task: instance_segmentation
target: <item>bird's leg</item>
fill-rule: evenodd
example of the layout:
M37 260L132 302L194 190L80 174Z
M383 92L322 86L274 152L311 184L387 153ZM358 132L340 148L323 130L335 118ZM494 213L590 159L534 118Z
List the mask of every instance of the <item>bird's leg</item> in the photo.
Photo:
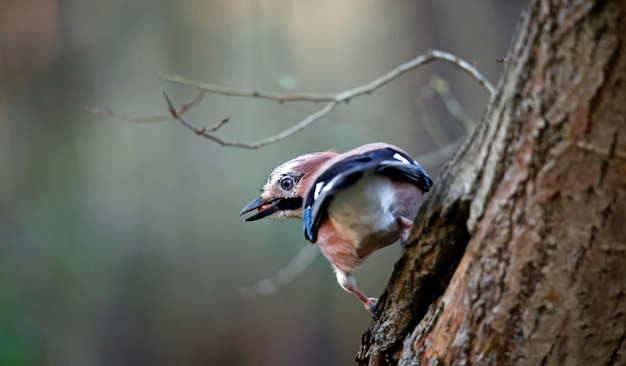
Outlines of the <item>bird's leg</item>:
M362 293L357 287L355 278L351 274L335 268L336 276L338 282L343 289L356 295L363 304L368 311L373 314L377 304L378 300L377 298L369 298Z
M410 220L405 217L401 216L400 216L395 219L396 220L400 228L401 245L403 249L404 248L408 239L410 235L413 224L413 221Z

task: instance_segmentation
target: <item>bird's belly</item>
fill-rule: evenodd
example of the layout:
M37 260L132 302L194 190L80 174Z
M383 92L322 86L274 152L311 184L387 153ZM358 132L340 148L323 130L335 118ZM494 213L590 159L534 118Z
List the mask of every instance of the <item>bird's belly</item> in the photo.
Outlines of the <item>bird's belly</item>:
M391 180L384 176L371 175L362 178L353 186L336 195L328 208L328 217L332 222L338 236L342 238L345 244L351 245L360 257L365 257L375 250L391 244L399 239L400 231L396 219L398 211L394 186Z

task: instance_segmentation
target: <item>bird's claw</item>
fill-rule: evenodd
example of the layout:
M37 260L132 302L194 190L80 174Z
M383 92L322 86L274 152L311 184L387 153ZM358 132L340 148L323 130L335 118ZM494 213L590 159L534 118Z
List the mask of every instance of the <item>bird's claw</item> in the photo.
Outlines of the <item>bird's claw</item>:
M367 303L364 304L366 309L372 314L374 314L376 307L378 303L378 299L376 298L370 297L372 298L368 298Z

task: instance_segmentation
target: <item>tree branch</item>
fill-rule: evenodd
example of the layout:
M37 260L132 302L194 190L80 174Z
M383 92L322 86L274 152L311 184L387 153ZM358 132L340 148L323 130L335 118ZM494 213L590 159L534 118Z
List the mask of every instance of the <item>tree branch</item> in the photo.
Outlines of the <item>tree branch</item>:
M163 73L160 77L163 81L181 84L192 87L206 92L228 96L265 99L276 101L280 103L300 101L321 102L328 102L334 100L336 95L331 93L282 93L276 92L238 89L225 87L197 81L173 74Z
M335 94L329 93L281 93L266 91L248 90L229 88L193 80L181 76L165 73L161 75L161 80L190 86L206 92L230 96L257 98L276 101L281 103L298 101L327 102L335 101L341 103L362 95L369 94L392 81L403 74L437 59L445 61L468 73L472 77L492 95L495 93L495 88L476 68L466 61L450 53L438 50L430 50L410 61L400 65L382 76L364 85Z
M85 106L84 110L96 115L106 117L111 117L120 120L129 122L140 123L158 122L171 120L175 118L171 114L155 116L137 117L133 117L126 114L120 113L108 108L103 108L95 106ZM202 101L206 93L205 91L199 90L195 97L187 103L181 106L177 113L180 116L198 104Z
M195 82L178 76L165 74L161 76L163 80L179 83L197 88L199 91L232 96L259 98L283 102L301 101L328 102L324 107L311 114L293 126L267 138L251 142L244 142L236 140L229 140L218 137L212 133L218 130L225 122L219 124L212 128L198 128L181 117L182 113L190 103L182 107L178 112L165 94L171 116L177 120L185 127L205 138L224 146L255 149L275 143L288 137L304 129L314 122L326 116L342 103L347 103L354 98L371 93L400 76L418 67L437 59L446 61L466 72L471 76L493 96L495 89L483 75L469 63L458 57L449 53L437 50L431 50L427 52L406 63L402 64L380 77L364 85L335 94L281 93L232 89L199 82ZM128 121L139 122L157 121L167 119L162 116L135 119L126 115L117 113L109 109L93 107L87 110L98 115L109 116Z
M285 266L272 276L259 281L254 286L246 287L240 289L241 293L245 300L252 300L271 295L281 288L289 284L311 265L320 252L316 245L305 245Z

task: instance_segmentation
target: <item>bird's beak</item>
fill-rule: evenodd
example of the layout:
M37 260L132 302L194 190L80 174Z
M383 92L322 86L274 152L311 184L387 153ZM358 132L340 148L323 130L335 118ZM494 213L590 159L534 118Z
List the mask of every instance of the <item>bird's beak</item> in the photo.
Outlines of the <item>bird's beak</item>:
M253 210L258 209L258 213L246 219L245 221L254 221L265 217L270 215L278 210L278 204L280 201L280 199L269 200L264 202L261 197L257 197L242 209L240 216Z
M258 197L244 207L240 213L240 216L253 210L258 209L259 212L244 221L253 221L261 219L274 213L282 210L284 211L301 209L302 203L302 198L299 197L295 198L276 198L263 201L261 197Z

